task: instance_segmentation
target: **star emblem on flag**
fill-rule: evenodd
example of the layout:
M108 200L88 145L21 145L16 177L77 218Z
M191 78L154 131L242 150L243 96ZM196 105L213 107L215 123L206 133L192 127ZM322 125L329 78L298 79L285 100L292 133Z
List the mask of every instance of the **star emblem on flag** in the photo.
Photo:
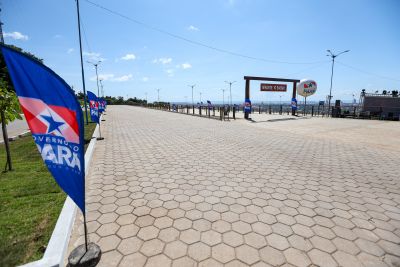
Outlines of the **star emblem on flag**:
M59 127L64 124L63 122L59 122L54 120L50 113L50 116L42 115L40 116L48 122L47 134L48 133L50 133L57 130L57 131L61 133Z

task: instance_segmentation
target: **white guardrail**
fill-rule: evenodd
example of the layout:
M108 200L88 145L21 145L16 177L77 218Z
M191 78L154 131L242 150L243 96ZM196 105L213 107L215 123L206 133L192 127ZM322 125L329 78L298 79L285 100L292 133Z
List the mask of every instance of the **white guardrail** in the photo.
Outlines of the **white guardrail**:
M67 197L54 229L44 254L43 258L37 261L25 264L19 267L59 267L64 266L65 255L67 251L70 238L77 210L76 204L68 197ZM89 174L88 173L91 160L96 142L96 138L92 138L87 149L85 153L85 175ZM99 130L97 125L93 134L93 137L97 137Z

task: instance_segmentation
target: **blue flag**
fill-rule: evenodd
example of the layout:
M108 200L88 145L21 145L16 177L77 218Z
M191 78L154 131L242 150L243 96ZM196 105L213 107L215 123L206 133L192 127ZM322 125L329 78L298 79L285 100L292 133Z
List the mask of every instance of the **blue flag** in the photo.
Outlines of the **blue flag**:
M101 114L105 111L105 107L103 98L100 97L98 100L99 104L99 113Z
M297 99L296 98L292 98L291 102L291 106L292 110L297 110Z
M99 103L98 99L96 95L90 91L87 91L87 94L90 108L91 120L94 122L99 123Z
M84 135L83 116L81 107L76 98L73 91L64 80L50 69L39 62L19 52L4 46L0 46L22 109L32 134L32 136L48 169L61 188L65 191L83 212L85 212L85 172L84 149Z
M247 98L245 99L244 108L244 112L247 113L251 113L251 102L249 98Z

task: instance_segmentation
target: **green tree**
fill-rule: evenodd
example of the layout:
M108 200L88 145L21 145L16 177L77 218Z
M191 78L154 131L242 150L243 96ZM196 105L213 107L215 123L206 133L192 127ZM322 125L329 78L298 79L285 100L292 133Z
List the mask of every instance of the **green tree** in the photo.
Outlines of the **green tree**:
M12 165L10 152L8 139L8 135L6 125L16 119L22 119L20 115L20 108L17 96L14 92L15 91L12 85L12 82L8 72L8 70L0 49L0 113L3 136L5 147L6 147L7 159L5 170L7 170L7 165L9 170L12 170ZM13 45L5 45L15 50L23 53L33 59L42 63L43 60L28 52L24 51L20 48Z
M7 162L5 168L6 172L8 165L8 170L12 170L11 154L9 146L8 135L6 125L10 122L14 121L16 119L23 119L20 115L20 108L19 104L18 99L15 93L8 88L8 83L4 80L0 78L0 113L2 129L3 137L7 155Z

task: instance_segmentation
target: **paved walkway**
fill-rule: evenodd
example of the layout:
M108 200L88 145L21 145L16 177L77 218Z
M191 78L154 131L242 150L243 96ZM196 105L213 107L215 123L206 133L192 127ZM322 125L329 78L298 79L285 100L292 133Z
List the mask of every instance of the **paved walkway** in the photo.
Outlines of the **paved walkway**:
M23 118L22 120L16 120L12 122L7 125L7 129L8 137L13 137L23 133L29 130L29 128L25 119L23 115L22 119ZM0 134L0 142L4 141L3 140L3 136L4 135ZM1 127L1 122L0 124L0 129ZM0 131L1 133L1 128Z
M102 129L105 140L98 142L87 182L87 203L90 239L102 247L103 255L99 266L325 266L400 266L400 204L399 151L376 143L400 142L398 133L399 123L373 124L378 129L385 127L393 131L384 131L381 140L369 142L364 139L359 142L353 138L330 138L349 124L347 120L323 119L331 121L330 128L320 135L310 133L310 127L317 127L318 119L275 122L271 123L252 123L242 120L224 122L165 112L125 106L109 106ZM70 249L83 242L81 219L78 217L70 245ZM363 136L361 128L367 129L371 122L365 121L353 131Z

